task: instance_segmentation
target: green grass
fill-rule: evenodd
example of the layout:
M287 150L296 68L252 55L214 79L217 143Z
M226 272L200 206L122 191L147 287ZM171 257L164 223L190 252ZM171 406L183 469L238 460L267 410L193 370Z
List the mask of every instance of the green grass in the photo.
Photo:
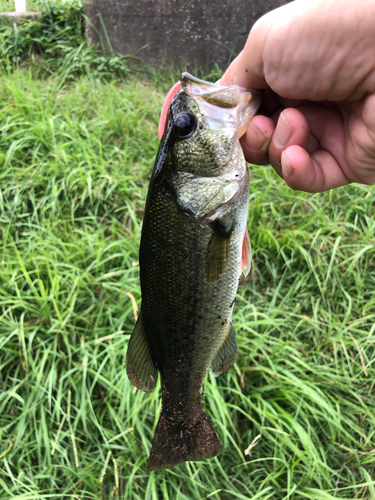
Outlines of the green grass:
M50 3L56 3L56 0L26 0L26 8L28 12L40 11L43 8L43 4ZM15 0L0 0L0 12L15 12ZM68 3L76 0L66 0Z
M129 293L140 303L138 249L145 196L158 144L156 129L163 95L176 77L155 72L125 81L98 79L94 71L70 81L69 86L57 74L46 80L35 80L32 68L1 74L0 78L0 499L161 499L182 500L215 499L300 500L375 499L375 243L374 188L356 185L317 195L292 192L269 167L250 166L251 192L248 225L253 248L253 266L249 278L240 284L234 317L240 352L236 365L217 379L209 376L204 387L205 407L223 444L218 457L204 462L183 464L171 470L148 473L146 464L160 408L160 387L151 395L134 390L125 373L126 347L135 321ZM250 454L243 453L253 443Z

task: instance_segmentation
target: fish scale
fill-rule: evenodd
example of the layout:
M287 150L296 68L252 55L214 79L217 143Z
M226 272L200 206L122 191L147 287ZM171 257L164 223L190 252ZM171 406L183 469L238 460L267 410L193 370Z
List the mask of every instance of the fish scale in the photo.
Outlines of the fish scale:
M243 91L236 86L224 87L199 80L184 73L181 80L181 90L176 86L176 94L170 104L165 125L158 128L164 130L148 192L143 222L140 249L140 273L142 296L141 311L129 344L127 356L127 372L130 380L139 388L150 393L155 387L159 372L162 384L162 410L156 430L148 465L150 470L166 468L187 460L198 460L215 456L220 448L218 438L201 404L202 387L209 367L216 376L229 369L235 361L238 349L231 318L243 260L249 270L250 249L246 224L249 194L249 176L237 134L240 127L251 119L260 104L261 96L256 92Z

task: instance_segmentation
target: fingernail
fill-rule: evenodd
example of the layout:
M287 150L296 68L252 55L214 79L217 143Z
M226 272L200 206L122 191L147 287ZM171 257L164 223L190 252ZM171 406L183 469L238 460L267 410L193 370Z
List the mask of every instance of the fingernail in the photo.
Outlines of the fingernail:
M282 174L283 178L291 176L294 170L287 156L287 155L286 151L283 151L281 155L281 160Z
M292 135L293 131L283 113L282 112L279 118L274 136L274 141L279 147L283 147L285 146Z
M250 123L251 128L247 132L246 139L246 143L251 150L257 151L261 150L265 142L265 137L264 135L258 127L252 123Z

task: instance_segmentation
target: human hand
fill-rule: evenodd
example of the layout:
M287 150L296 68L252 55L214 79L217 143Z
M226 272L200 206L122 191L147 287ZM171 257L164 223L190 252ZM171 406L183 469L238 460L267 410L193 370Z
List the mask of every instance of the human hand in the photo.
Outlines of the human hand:
M353 182L375 184L375 2L371 0L356 2L349 0L297 0L263 16L253 27L243 50L228 68L220 81L224 85L236 84L246 88L265 88L262 115L254 116L242 141L245 157L250 162L260 164L271 164L291 188L311 192L324 191Z

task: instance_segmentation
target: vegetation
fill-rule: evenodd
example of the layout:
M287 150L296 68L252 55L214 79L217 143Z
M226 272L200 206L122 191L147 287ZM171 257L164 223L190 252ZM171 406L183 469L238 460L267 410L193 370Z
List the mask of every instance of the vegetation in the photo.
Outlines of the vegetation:
M0 16L0 68L7 72L11 71L15 67L22 67L26 66L32 70L33 76L43 79L57 73L61 83L81 75L86 75L95 69L95 77L103 79L124 78L129 72L127 63L129 58L114 53L107 41L101 39L101 47L95 46L90 46L85 43L84 26L81 0L72 0L64 2L60 0L38 0L37 4L41 10L41 15L35 20L23 20L16 26L13 19L6 16Z
M325 500L375 498L375 247L374 188L355 185L316 195L291 191L269 167L250 166L251 190L248 225L253 248L253 267L249 278L241 282L234 317L240 353L234 368L216 379L209 375L204 388L205 407L223 444L219 457L204 462L186 463L171 470L148 473L146 464L160 408L160 384L152 395L135 391L125 375L126 348L134 323L133 296L140 305L138 247L147 186L158 145L156 129L163 96L176 78L176 74L156 72L111 72L109 65L97 71L94 52L82 42L82 53L91 54L90 64L80 67L70 58L67 43L60 42L61 52L50 57L46 39L38 53L36 47L4 62L0 73L0 386L0 499L171 499L175 500L226 499Z
M55 4L59 2L59 0L26 0L26 8L28 12L41 11L46 6ZM15 0L0 0L0 12L15 12ZM68 1L68 4L82 2L81 0L65 0L61 0L60 3L62 4Z

